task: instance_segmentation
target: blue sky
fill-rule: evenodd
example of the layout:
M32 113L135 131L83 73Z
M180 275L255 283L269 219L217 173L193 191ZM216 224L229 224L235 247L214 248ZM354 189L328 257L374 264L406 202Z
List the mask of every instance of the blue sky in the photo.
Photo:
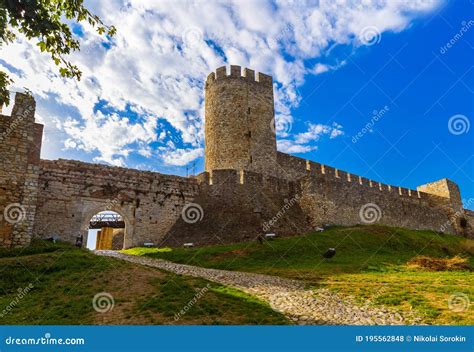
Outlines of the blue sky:
M415 20L410 28L400 33L383 33L379 43L352 53L344 67L308 79L304 86L300 88L303 102L293 113L296 119L317 121L323 123L334 120L344 126L345 137L320 142L318 150L301 156L332 165L369 178L391 184L414 188L418 185L446 177L451 179L460 185L463 198L474 198L474 147L473 131L456 135L449 132L448 125L449 118L460 113L472 121L474 109L473 91L474 87L474 27L468 30L459 41L443 54L441 49L461 30L463 21L473 20L473 5L467 1L459 1L448 4L437 13ZM354 144L351 140L370 120L374 110L380 111L386 106L390 109L375 124L371 133L367 133Z
M82 50L69 58L83 70L83 80L76 82L61 78L47 56L35 49L35 43L19 36L17 42L0 50L0 64L15 79L14 90L31 89L37 100L37 117L46 126L42 157L74 159L184 175L188 166L195 162L197 172L203 171L203 82L208 73L221 65L236 64L270 74L274 77L279 150L329 165L382 182L412 188L424 183L447 177L458 183L465 199L474 198L473 131L466 129L473 117L474 3L467 1L422 0L418 1L302 1L292 5L283 1L230 1L226 3L191 1L164 1L152 3L107 0L85 3L106 22L117 26L118 32L114 39L100 37L86 25L74 26L74 32L81 42Z

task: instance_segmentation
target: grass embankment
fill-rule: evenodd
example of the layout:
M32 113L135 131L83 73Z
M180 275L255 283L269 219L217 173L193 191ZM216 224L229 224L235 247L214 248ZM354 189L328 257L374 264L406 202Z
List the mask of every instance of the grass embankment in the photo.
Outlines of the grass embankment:
M31 246L26 248L0 251L0 324L289 324L285 317L275 312L266 304L240 291L232 289L200 279L176 275L110 258L96 256L88 251L78 249L66 244L54 244L46 242L36 242ZM102 291L112 295L114 302L113 309L100 313L95 310L92 303L94 296ZM98 304L100 309L108 307Z
M152 249L136 248L125 251L126 253L166 259L175 262L222 269L255 272L303 280L316 287L326 287L344 294L352 295L361 302L368 300L373 304L382 304L404 311L414 309L425 318L423 322L433 324L474 324L474 308L466 299L474 300L474 274L469 271L430 271L407 265L410 260L418 256L425 256L435 258L449 258L459 255L467 259L468 265L474 266L474 241L450 235L439 235L430 231L417 231L377 226L358 226L349 228L335 227L322 232L299 237L285 238L267 241L262 245L255 243L247 243L187 249ZM336 248L337 254L331 259L324 259L321 254L331 247ZM451 310L448 302L451 298ZM467 309L461 309L467 304Z

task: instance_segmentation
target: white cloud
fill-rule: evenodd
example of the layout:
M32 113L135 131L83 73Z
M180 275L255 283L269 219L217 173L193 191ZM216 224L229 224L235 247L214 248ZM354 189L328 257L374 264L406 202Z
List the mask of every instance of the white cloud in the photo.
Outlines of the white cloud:
M219 66L230 63L248 67L273 75L276 83L275 100L276 114L293 123L291 112L301 102L297 87L304 85L305 75L318 74L336 67L321 63L311 68L307 66L306 60L317 58L331 45L342 44L362 45L357 36L368 26L375 27L381 33L388 31L398 32L408 27L413 17L434 10L441 2L432 0L360 1L331 0L290 2L285 0L269 1L153 1L130 0L122 1L107 0L98 2L89 1L85 4L106 22L117 26L117 36L109 44L86 24L81 41L82 51L71 55L70 59L83 70L83 79L79 82L60 78L48 55L39 52L34 42L25 40L20 35L15 43L2 48L0 58L13 67L3 65L15 81L15 88L28 87L43 104L37 108L45 120L46 129L60 129L64 147L100 154L94 159L123 166L131 152L137 152L147 157L154 157L147 146L153 142L166 144L167 137L158 128L157 119L167 120L167 131L179 138L172 148L168 147L164 160L171 165L175 159L178 165L202 155L203 133L203 82L208 73ZM107 102L109 110L118 112L106 116L93 109L99 101ZM137 120L125 117L128 108L140 116ZM294 141L311 138L307 133L296 137ZM330 137L336 137L340 132L332 126ZM58 143L46 137L46 151L49 143ZM293 142L280 141L279 146L283 146ZM291 150L309 149L300 145Z
M334 122L332 125L317 124L309 123L306 131L294 135L292 139L286 139L278 140L277 143L278 150L287 153L306 153L318 149L316 144L323 136L327 136L331 139L335 138L344 134L342 126Z
M304 145L296 144L294 141L282 139L277 141L277 149L282 152L287 153L305 153L316 150L318 146L314 145L312 146L308 145Z
M317 63L314 67L312 71L313 72L316 74L324 73L325 72L329 71L330 67L329 66L325 64Z
M91 118L86 118L84 125L80 125L78 121L74 120L68 120L64 122L64 129L70 137L65 142L65 148L81 149L85 151L90 152L97 150L101 151L101 156L93 159L96 161L101 161L109 163L113 165L123 166L125 158L132 150L129 145L135 143L150 143L156 139L155 127L157 120L149 117L135 123L130 123L129 119L120 117L116 114L104 116L100 111ZM151 153L147 154L147 148L143 146L137 150L143 155L151 157Z
M180 166L184 166L204 155L204 148L197 148L195 149L178 149L172 150L168 149L160 153L160 155L165 164L169 165Z

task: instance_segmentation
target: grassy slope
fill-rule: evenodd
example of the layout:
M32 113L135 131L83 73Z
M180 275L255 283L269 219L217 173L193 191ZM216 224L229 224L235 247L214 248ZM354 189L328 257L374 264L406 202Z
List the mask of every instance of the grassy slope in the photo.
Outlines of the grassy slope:
M286 318L270 309L267 305L239 291L199 279L180 276L105 257L98 257L85 250L79 250L63 244L37 243L27 249L4 251L0 251L0 324L288 324ZM107 313L98 313L93 309L92 299L98 292L108 292L114 297L115 307ZM33 289L22 298L11 311L5 314L4 310L17 297L19 289L28 287L31 282ZM204 288L204 294L176 321L175 314L179 312Z
M433 257L449 257L458 254L469 257L470 263L474 265L474 241L448 235L438 235L430 231L416 231L378 226L358 227L349 228L331 228L322 233L316 233L301 237L285 238L267 242L263 245L250 243L189 249L160 250L139 248L128 250L129 253L167 259L172 261L207 267L264 273L303 280L314 286L331 288L345 294L351 294L361 301L368 299L374 304L384 304L402 310L415 309L425 316L425 323L442 324L473 324L473 307L463 312L454 312L448 308L448 298L457 291L463 293L474 299L474 274L469 272L437 272L417 271L406 267L406 262L417 255L425 255ZM334 247L338 250L336 256L329 260L323 259L321 255L328 247Z

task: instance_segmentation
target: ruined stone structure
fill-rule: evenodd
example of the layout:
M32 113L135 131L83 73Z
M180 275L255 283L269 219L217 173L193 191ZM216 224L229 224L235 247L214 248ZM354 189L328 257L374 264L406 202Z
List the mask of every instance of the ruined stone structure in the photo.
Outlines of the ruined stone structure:
M303 234L323 225L349 225L374 223L416 229L427 229L465 236L473 236L474 213L463 208L458 185L446 179L420 186L415 190L384 184L315 162L277 152L276 145L272 77L246 69L242 72L240 66L231 66L230 73L223 67L210 74L206 80L205 171L197 176L183 177L69 160L40 160L42 127L34 121L35 102L31 96L17 93L11 116L0 115L0 210L2 214L0 225L0 247L26 246L34 236L45 238L56 236L73 244L78 236L83 236L85 245L91 218L100 211L110 210L119 213L126 224L120 238L109 233L98 239L99 246L115 246L122 241L125 248L142 245L146 242L162 245L179 246L191 242L195 245L235 242L254 239L267 231L282 236Z

